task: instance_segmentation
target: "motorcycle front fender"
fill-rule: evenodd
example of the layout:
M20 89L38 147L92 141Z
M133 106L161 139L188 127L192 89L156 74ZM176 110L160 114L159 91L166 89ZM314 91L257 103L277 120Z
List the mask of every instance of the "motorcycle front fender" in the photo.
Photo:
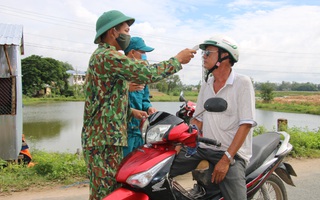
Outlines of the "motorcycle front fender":
M150 198L145 194L140 192L136 192L131 190L129 190L125 188L118 188L118 189L111 193L102 200L138 200L136 199L143 200L150 200Z

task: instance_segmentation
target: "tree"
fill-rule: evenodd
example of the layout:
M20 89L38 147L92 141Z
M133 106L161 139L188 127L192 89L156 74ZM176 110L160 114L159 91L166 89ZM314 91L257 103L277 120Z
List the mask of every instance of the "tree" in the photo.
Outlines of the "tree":
M291 89L291 83L289 82L282 81L282 83L278 86L278 90L281 91L290 91Z
M70 70L74 70L73 66L67 62L61 62L61 63L66 70L66 71Z
M172 75L167 78L165 80L168 86L167 90L167 94L168 94L173 91L173 90L179 86L182 86L181 79L180 81L179 75Z
M269 82L265 83L262 83L260 86L261 98L262 98L264 102L271 102L273 100L274 96L273 92L274 90L274 84L273 84Z
M318 89L317 90L317 85L315 84L309 83L311 82L306 82L308 83L295 83L292 88L293 90L300 91L317 91Z
M23 94L29 96L34 96L38 93L37 92L41 90L44 83L44 79L40 76L41 72L41 68L42 68L47 64L45 60L42 60L40 56L33 55L27 58L23 59L22 60L22 88Z
M57 93L61 95L65 94L65 90L66 92L68 89L68 82L67 80L69 76L66 72L69 67L69 65L64 65L64 63L60 61L56 60L52 58L42 58L44 59L50 63L50 67L53 67L54 70L51 71L55 73L50 73L48 74L50 78L46 79L52 82L51 86L52 88L54 93Z
M197 86L196 86L198 91L200 91L201 86L202 82L200 80Z
M62 64L63 63L52 58L42 58L41 56L33 55L22 60L22 86L23 94L29 96L38 96L40 91L46 87L50 87L59 94L63 94L63 93L67 88L67 81L68 75L65 68Z

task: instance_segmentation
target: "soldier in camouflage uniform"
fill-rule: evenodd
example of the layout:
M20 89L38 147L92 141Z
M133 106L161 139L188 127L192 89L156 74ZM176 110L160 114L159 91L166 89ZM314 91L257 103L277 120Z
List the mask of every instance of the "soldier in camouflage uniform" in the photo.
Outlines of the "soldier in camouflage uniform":
M147 116L147 112L130 109L128 105L128 81L143 84L155 82L165 78L183 68L180 64L187 64L197 51L189 49L183 50L173 57L166 61L151 65L142 60L130 59L117 50L124 50L128 45L130 41L129 30L135 19L129 17L118 11L112 10L102 14L97 21L96 26L96 34L94 42L99 46L93 53L90 59L84 88L85 100L82 134L81 136L84 158L88 167L88 172L90 180L90 195L89 199L101 199L120 186L116 181L115 177L117 169L123 157L123 146L127 146L127 121L132 117L140 118Z

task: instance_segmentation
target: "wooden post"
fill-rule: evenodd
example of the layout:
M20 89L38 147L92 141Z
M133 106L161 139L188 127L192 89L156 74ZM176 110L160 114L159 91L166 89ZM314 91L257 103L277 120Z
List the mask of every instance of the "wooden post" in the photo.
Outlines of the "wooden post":
M281 118L277 120L277 130L279 131L283 131L287 130L288 126L288 122L287 119L286 119Z

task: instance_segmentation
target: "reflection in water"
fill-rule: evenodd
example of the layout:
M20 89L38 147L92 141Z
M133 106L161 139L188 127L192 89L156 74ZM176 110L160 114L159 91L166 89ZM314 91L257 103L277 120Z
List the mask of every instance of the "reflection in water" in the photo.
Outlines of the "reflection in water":
M24 133L27 133L29 137L32 137L32 139L39 140L48 138L52 138L56 137L60 135L61 131L66 124L66 122L56 121L51 121L49 122L36 122L24 123L23 125L23 129ZM46 130L50 130L51 131L46 131Z
M58 103L49 103L26 106L23 109L23 127L26 138L31 149L33 148L42 149L49 151L65 151L76 152L77 148L81 148L81 132L82 124L83 108L84 102L60 102Z
M47 151L76 152L77 148L81 149L81 135L83 111L84 107L84 102L60 102L56 103L48 103L25 106L23 109L24 133L31 149L33 148L42 149ZM303 128L308 127L310 131L314 129L318 130L320 126L320 115L314 115L275 112L270 111L256 110L256 120L259 126L264 126L269 131L276 130L277 119L284 118L288 120L289 128L294 126ZM153 107L160 111L165 111L175 115L176 112L182 104L181 102L152 102Z

